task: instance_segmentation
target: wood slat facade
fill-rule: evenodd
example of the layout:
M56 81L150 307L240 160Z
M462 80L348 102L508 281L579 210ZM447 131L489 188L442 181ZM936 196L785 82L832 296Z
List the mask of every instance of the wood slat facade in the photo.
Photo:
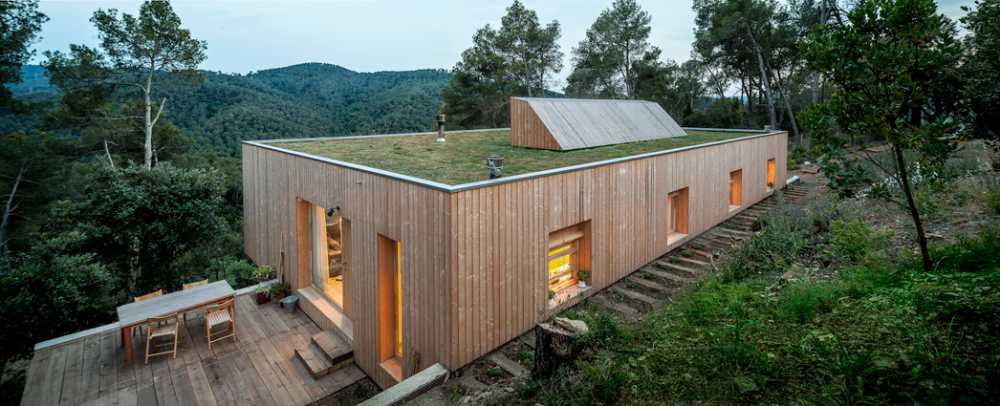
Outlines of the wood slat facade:
M403 277L403 378L439 362L454 371L525 332L555 312L611 284L694 236L739 212L729 208L729 174L742 169L742 208L767 197L768 159L776 159L776 179L786 179L787 133L777 132L675 150L658 155L618 161L539 176L527 176L466 186L445 187L344 167L332 161L294 153L260 143L246 143L243 147L246 252L254 261L281 269L285 279L300 289L309 283L308 270L299 270L297 208L302 200L327 208L339 206L351 225L351 274L344 298L353 325L355 362L382 387L396 383L378 364L377 243L379 234L399 242ZM591 288L576 298L553 308L549 306L546 263L549 233L589 221ZM688 191L688 237L667 242L668 194L686 187Z

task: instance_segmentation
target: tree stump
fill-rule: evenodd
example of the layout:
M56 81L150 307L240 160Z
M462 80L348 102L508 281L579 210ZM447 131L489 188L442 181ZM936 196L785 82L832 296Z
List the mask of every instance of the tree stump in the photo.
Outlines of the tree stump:
M585 322L556 317L552 323L541 323L536 326L534 331L536 340L535 347L535 363L532 373L532 378L542 378L549 377L563 363L572 361L578 355L573 342L574 338L586 333L588 329Z

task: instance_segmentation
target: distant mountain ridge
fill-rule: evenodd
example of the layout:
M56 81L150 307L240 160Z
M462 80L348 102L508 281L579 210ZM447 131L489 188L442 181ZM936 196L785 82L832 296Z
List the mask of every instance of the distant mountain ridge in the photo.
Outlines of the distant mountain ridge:
M235 151L241 140L278 138L296 138L432 130L441 101L440 92L452 77L448 71L435 69L405 71L355 72L337 65L318 63L306 63L280 68L263 70L245 75L203 71L204 81L199 83L162 81L155 93L157 99L165 97L169 100L164 115L194 139L196 146ZM44 69L36 65L23 66L25 82L10 87L16 95L35 98L55 92L44 77ZM1 124L0 128L15 128Z

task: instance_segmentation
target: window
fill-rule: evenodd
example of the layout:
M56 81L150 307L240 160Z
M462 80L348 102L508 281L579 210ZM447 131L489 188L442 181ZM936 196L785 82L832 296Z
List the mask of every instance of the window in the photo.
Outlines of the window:
M590 257L590 244L589 240L590 222L580 224L550 233L546 259L547 285L550 307L557 305L574 296L587 287L581 287L580 282L589 283Z
M667 236L668 240L668 244L672 243L684 237L688 234L688 188L683 188L668 194L668 231Z
M401 252L401 244L397 241L378 235L378 270L377 274L378 298L378 350L381 367L398 381L402 379L403 339L403 312Z
M731 211L740 207L742 203L742 170L737 170L730 173L729 190L730 188L729 199L729 208Z
M767 169L766 188L767 192L772 192L775 186L776 168L776 161L773 157L767 161Z
M549 290L557 293L568 287L578 284L578 261L573 259L579 250L578 240L549 249L548 254L548 264Z

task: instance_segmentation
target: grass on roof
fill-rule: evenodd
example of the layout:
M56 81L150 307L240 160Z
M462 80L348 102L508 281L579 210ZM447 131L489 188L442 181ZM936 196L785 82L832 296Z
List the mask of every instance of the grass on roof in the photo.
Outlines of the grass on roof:
M754 134L750 132L689 131L687 136L613 145L570 151L555 151L515 147L511 145L509 131L448 134L447 143L437 143L435 135L360 138L339 140L329 139L315 141L275 142L270 145L282 148L351 163L363 165L401 174L451 185L487 180L489 174L484 162L489 154L498 154L505 159L502 175L510 176L688 146L698 144L731 139Z

